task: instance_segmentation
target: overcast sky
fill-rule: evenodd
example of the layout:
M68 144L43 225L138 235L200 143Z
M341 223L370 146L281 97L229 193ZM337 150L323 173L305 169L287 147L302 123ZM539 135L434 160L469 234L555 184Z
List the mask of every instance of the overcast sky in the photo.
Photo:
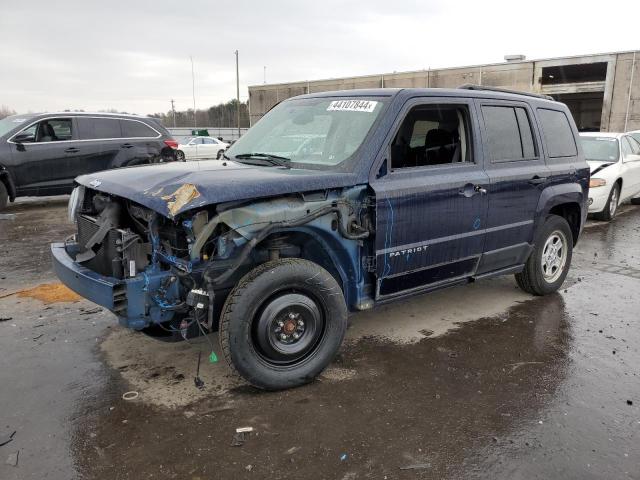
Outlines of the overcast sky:
M539 0L529 2L492 0L422 1L336 0L204 1L36 0L24 1L0 0L0 103L20 112L71 109L99 110L112 108L141 114L168 111L173 97L179 110L191 107L191 54L195 62L196 105L201 109L235 97L235 49L240 51L240 100L247 100L247 86L263 83L263 66L269 83L501 62L505 54L525 54L529 59L636 49L640 49L640 0L581 1Z

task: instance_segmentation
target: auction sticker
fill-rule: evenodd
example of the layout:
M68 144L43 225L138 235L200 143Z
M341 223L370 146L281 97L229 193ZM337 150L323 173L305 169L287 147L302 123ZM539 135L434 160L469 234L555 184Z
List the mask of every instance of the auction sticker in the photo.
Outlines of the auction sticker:
M336 101L332 101L327 108L327 111L347 111L364 112L371 113L375 108L378 102L377 101L361 100L338 100Z

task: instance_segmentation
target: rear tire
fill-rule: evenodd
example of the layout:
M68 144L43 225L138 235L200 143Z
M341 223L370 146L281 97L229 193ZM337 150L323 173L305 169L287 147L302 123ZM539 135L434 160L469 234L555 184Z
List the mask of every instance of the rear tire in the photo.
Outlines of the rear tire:
M6 186L2 180L0 180L0 211L4 210L8 204L9 198Z
M223 354L231 368L253 385L264 390L279 390L299 386L310 382L326 368L335 356L343 340L347 324L347 310L343 294L337 282L325 269L314 263L301 259L288 258L265 263L257 267L242 278L228 296L221 314L219 336Z
M538 296L550 294L558 290L566 278L572 259L573 239L570 226L564 218L556 215L549 215L537 233L534 248L528 259L522 272L515 275L516 281L519 287L526 292Z
M595 219L603 221L609 221L613 219L616 213L619 202L620 194L620 183L616 182L612 188L607 201L603 210L593 215Z
M185 155L183 151L177 150L175 154L175 157L177 161L181 161L184 162L185 160Z

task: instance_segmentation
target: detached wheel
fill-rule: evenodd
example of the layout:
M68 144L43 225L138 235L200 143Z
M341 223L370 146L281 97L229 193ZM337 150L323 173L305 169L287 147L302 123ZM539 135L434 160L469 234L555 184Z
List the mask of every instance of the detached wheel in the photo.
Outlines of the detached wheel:
M183 151L177 150L175 154L176 160L184 162L185 160L185 155Z
M8 204L9 198L6 186L3 181L0 180L0 211L4 209Z
M613 219L616 213L619 202L620 194L620 183L616 182L612 188L608 199L602 212L597 213L593 215L594 218L600 220L605 221L609 221Z
M343 340L347 324L347 310L343 294L336 280L323 268L309 261L300 259L282 259L260 265L243 277L227 298L220 319L220 342L225 359L235 371L253 385L266 390L279 390L299 386L310 382L322 372L334 358Z
M541 296L557 291L564 281L568 272L572 260L573 239L570 227L564 218L554 215L550 215L541 227L536 237L536 242L533 250L526 263L523 271L515 275L517 283L521 289L531 294Z

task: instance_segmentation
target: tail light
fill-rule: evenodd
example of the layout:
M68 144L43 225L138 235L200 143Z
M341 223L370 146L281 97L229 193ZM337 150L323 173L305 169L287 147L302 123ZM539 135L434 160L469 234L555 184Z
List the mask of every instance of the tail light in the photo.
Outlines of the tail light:
M178 143L176 140L172 139L167 139L169 140L164 140L164 143L168 146L173 149L177 149L178 147Z

